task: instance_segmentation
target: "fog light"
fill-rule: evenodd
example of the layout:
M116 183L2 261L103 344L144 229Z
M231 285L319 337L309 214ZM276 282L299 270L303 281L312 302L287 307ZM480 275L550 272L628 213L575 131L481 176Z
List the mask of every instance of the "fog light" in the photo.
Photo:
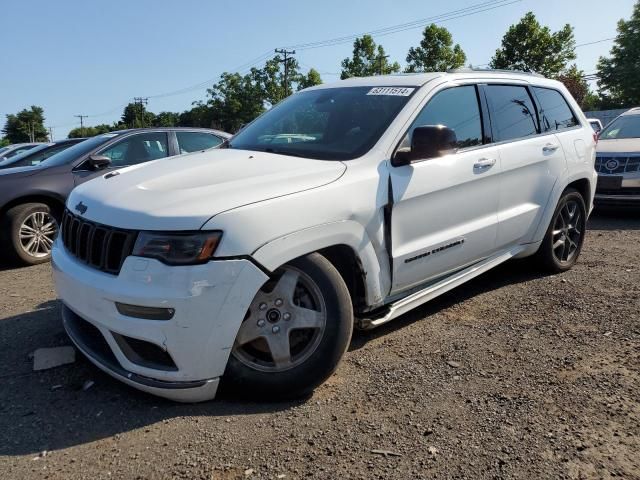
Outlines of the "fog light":
M174 315L175 309L171 308L153 307L139 306L120 303L116 301L116 308L121 315L137 318L151 320L170 320Z

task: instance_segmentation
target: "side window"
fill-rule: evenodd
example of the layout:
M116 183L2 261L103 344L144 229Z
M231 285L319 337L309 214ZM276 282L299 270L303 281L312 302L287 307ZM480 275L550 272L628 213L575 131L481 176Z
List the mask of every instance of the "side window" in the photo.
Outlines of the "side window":
M156 132L154 133L145 133L130 136L100 152L97 154L106 156L110 158L113 166L118 167L132 165L166 157L168 156L168 149L167 134L162 132Z
M222 143L222 139L214 135L203 132L193 132L177 131L176 133L180 154L205 150L216 147Z
M538 133L537 117L533 103L527 89L521 86L497 85L487 85L485 89L490 109L492 125L494 129L495 141L503 141L531 136Z
M46 150L42 152L37 153L33 155L28 159L29 165L37 165L52 156L66 149L72 145L65 144L55 146Z
M457 140L457 148L465 148L482 144L482 127L481 114L475 86L460 86L446 89L437 93L429 101L412 124L408 133L402 143L401 147L409 147L411 143L411 137L415 128L420 126L437 125L443 125L450 128L455 132Z
M578 125L579 123L565 99L560 92L552 89L538 87L534 87L535 94L540 104L540 114L543 132L554 131L573 127Z

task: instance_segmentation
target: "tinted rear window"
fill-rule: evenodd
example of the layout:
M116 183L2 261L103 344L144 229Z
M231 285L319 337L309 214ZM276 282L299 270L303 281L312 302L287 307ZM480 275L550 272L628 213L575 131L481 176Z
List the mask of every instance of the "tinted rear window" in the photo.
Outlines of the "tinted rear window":
M530 96L526 88L521 86L507 85L487 85L486 92L491 112L491 120L495 138L496 141L505 141L529 136L537 134L537 118L534 106Z
M579 123L565 99L561 93L552 89L538 87L534 87L535 95L540 104L540 114L542 125L542 131L544 132L560 130L577 126Z

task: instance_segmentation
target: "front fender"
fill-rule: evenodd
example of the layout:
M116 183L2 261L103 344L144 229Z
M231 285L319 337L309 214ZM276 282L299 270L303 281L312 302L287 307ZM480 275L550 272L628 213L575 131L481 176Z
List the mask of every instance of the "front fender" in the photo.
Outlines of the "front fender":
M273 240L259 247L252 253L252 257L260 264L270 271L274 270L291 260L306 254L337 245L346 245L352 248L360 260L365 275L366 299L368 306L380 305L390 288L390 278L388 266L388 262L379 258L364 228L358 222L347 220L324 224L296 231Z

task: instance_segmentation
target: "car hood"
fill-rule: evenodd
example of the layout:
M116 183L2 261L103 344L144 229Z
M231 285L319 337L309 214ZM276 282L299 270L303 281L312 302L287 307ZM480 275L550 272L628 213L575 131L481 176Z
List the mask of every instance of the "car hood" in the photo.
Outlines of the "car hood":
M154 161L103 175L74 189L67 202L68 208L77 215L80 202L87 207L83 217L98 223L126 229L145 230L197 230L212 217L222 212L242 206L322 186L338 179L347 168L342 162L315 160L269 153L227 149L220 149Z
M632 138L628 139L599 140L597 147L597 153L630 153L635 152L640 153L640 138Z

